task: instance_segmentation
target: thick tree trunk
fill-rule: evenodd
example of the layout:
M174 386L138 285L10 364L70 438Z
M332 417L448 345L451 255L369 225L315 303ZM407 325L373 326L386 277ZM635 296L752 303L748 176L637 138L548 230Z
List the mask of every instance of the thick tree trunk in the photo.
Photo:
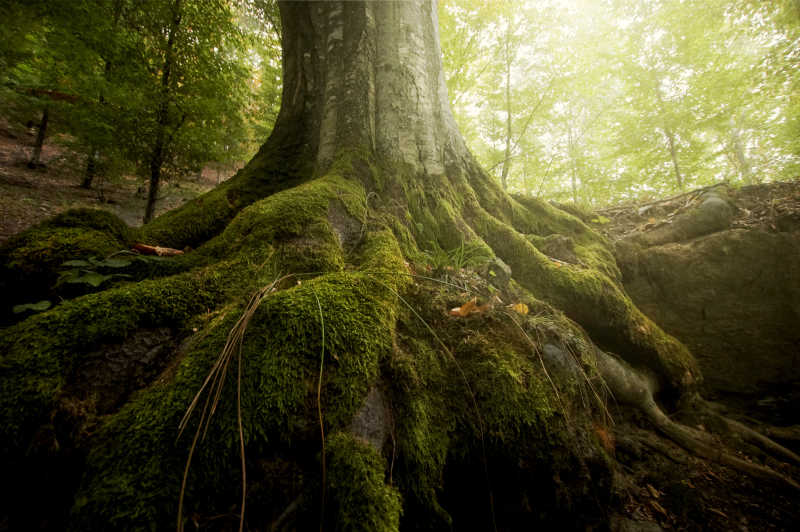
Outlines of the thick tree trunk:
M442 67L438 33L437 11L431 2L343 2L280 2L283 27L284 66L283 102L270 143L294 148L298 156L313 162L317 173L322 173L342 149L358 148L373 153L379 158L406 164L417 172L428 174L443 174L447 161L464 156L467 151L450 111Z

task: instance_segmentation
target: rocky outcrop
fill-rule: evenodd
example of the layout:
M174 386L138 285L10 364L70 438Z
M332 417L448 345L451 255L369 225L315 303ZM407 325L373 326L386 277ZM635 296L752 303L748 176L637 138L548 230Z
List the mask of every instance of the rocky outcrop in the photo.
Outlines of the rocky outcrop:
M657 323L688 346L699 362L704 375L705 394L744 406L748 412L775 424L800 423L800 407L795 405L800 397L800 183L751 186L736 190L718 187L659 203L607 213L614 217L606 232L615 240L615 248L625 287L636 304Z

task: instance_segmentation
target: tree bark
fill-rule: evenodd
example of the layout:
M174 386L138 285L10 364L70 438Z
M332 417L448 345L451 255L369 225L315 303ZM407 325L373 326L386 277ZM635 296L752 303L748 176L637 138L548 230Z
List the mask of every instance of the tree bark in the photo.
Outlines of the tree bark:
M684 190L684 183L679 164L674 132L668 127L664 129L664 131L667 138L670 155L677 186L679 190Z
M165 50L164 62L162 67L160 99L157 111L156 128L155 138L149 164L150 172L148 194L143 223L148 223L154 216L161 178L161 172L164 161L167 128L169 123L169 116L171 72L173 67L175 39L181 23L181 0L175 0L173 7L173 18L170 28Z
M35 169L41 165L40 159L43 146L46 135L49 119L49 106L45 106L43 110L41 119L37 130L37 134L31 159L28 164L28 168Z
M84 173L84 176L80 186L85 189L90 189L96 174L99 151L93 147L90 147L87 157L87 161Z
M317 172L324 172L340 150L354 147L372 152L379 158L407 164L415 171L427 174L442 174L448 159L460 157L467 152L450 111L442 68L438 32L437 12L430 2L283 2L279 4L282 18L284 57L284 81L282 107L268 144L292 148L296 156L312 162Z

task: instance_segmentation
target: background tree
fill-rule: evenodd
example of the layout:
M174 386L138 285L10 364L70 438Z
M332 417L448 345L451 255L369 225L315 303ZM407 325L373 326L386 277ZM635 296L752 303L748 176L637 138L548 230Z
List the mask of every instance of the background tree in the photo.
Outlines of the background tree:
M456 117L477 157L502 183L504 173L511 190L538 190L547 197L576 200L590 204L676 191L685 186L705 185L723 180L745 183L796 178L797 151L786 128L796 114L787 105L798 77L790 58L797 54L797 23L791 3L751 3L695 2L619 0L608 2L539 2L528 8L497 2L490 5L452 0L442 3L443 41L446 45L445 64ZM519 132L519 153L511 153L511 161L535 153L540 168L516 169L500 162L505 159L503 135L509 128L500 124L509 115L504 91L502 21L509 10L515 22L515 59L520 74L513 77L509 93L520 124L509 129ZM492 57L491 67L464 69L458 59L479 48L485 57ZM465 30L467 20L482 19L477 30ZM583 135L580 122L592 125ZM583 153L591 165L577 161ZM467 31L475 31L473 40L465 37ZM535 117L523 128L526 116ZM481 27L493 28L481 35Z

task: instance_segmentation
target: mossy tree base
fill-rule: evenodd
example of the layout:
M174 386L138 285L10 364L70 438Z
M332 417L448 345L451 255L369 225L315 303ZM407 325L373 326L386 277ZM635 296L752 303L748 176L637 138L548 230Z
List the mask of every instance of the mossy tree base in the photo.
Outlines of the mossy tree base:
M434 189L395 168L384 168L359 153L343 153L326 175L261 199L240 210L221 230L178 261L183 272L130 283L64 302L1 331L3 464L18 463L17 475L46 462L60 474L45 522L78 529L161 529L175 525L183 469L198 419L178 439L177 424L219 355L250 294L280 277L291 274L257 306L241 348L241 408L247 461L248 527L308 528L324 520L326 528L345 530L447 529L481 522L486 528L513 529L533 523L572 527L607 521L615 467L604 435L612 431L608 389L621 401L643 406L658 429L662 410L693 399L699 375L689 353L637 310L624 293L607 243L577 219L540 201L518 202L500 193L476 167L428 179L439 180ZM205 529L224 529L236 522L241 479L236 407L237 371L228 371L215 418L196 451L189 474L182 523L196 523ZM182 340L179 349L165 349L153 360L137 355L145 367L127 400L108 401L102 383L82 382L99 348L110 352L155 327L168 327L164 342ZM446 250L464 242L497 257L479 268L426 270L433 243ZM376 388L385 413L374 420L372 443L352 427ZM23 490L4 511L15 525L30 519ZM193 204L168 216L177 236L183 223L199 229ZM492 305L466 318L447 314L474 296ZM626 371L609 371L608 349L627 359ZM319 411L326 439L324 484ZM525 302L530 312L524 316L507 305ZM31 247L8 247L7 255L17 257ZM652 411L655 390L665 402Z

